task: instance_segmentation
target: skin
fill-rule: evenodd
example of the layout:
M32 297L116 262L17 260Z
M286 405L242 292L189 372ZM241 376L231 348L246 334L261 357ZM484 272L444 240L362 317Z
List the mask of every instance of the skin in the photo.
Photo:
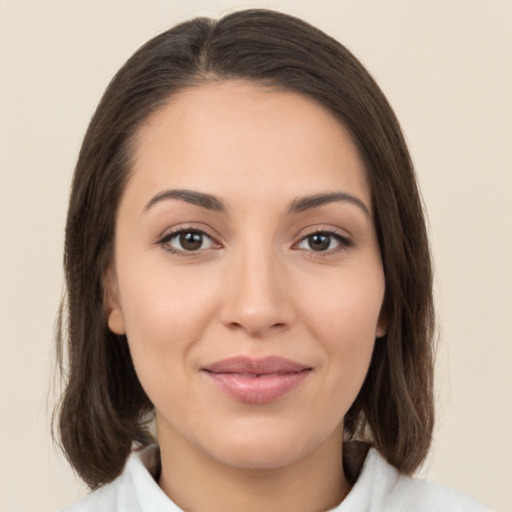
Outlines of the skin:
M375 340L386 333L381 311L385 288L382 264L372 216L371 193L358 152L347 131L327 110L300 94L269 89L235 80L201 85L181 92L140 127L132 172L120 204L116 222L115 257L107 276L108 327L117 334L126 333L137 374L155 409L162 460L161 488L183 509L191 511L321 511L337 505L350 490L341 465L344 415L357 396L368 369ZM256 357L278 355L313 368L298 387L271 403L249 404L232 399L214 386L201 370L205 365L236 355ZM212 210L166 194L170 190L186 190L214 195L225 207L225 211ZM289 206L302 197L335 192L350 196L291 213ZM191 230L205 232L197 250L184 250L183 239L171 232ZM310 235L320 232L333 232L319 251Z

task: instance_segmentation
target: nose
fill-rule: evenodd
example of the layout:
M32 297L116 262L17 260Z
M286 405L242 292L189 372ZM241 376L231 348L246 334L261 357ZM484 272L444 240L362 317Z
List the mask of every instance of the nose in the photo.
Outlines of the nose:
M270 333L287 329L293 322L295 313L290 286L286 271L271 250L261 249L257 251L245 251L235 256L228 264L227 272L226 287L223 291L223 303L221 313L221 319L224 324L231 329L244 331L252 337L264 337Z

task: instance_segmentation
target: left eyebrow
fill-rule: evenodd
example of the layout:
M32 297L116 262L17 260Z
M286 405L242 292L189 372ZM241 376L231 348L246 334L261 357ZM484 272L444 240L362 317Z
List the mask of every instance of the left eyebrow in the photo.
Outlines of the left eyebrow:
M365 214L371 218L370 210L365 204L364 202L354 195L343 192L332 192L328 193L323 193L307 196L299 197L292 202L287 211L287 214L296 214L334 202L348 202L360 208Z

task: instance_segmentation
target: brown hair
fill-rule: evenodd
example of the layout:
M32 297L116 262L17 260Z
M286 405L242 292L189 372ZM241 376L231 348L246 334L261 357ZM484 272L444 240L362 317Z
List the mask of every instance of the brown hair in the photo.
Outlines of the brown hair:
M433 425L433 314L431 262L423 212L411 161L399 124L388 102L368 72L344 46L317 29L296 18L276 12L256 9L232 13L216 21L201 17L181 24L150 40L131 57L111 81L88 127L75 170L67 218L64 261L68 298L61 306L57 336L59 365L67 385L58 409L60 442L72 466L92 489L118 477L135 441L144 445L151 441L146 420L153 407L136 377L125 336L114 335L107 327L104 306L103 275L112 258L116 210L129 174L135 133L143 121L179 91L208 81L241 78L301 93L324 105L349 129L359 149L371 185L375 222L384 268L386 288L384 306L388 324L387 335L376 343L369 371L359 394L345 417L345 440L360 440L374 445L393 466L410 475L423 461L429 449Z

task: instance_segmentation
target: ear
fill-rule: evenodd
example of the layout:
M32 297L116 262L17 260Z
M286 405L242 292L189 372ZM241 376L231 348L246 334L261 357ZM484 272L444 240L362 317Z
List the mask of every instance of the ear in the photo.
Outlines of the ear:
M381 338L385 336L387 332L387 326L379 324L381 323L379 322L378 326L377 324L376 335L376 339Z
M104 281L104 304L108 327L114 334L122 335L126 333L124 319L119 299L119 295L117 279L111 264L105 273L103 281Z
M387 333L388 321L388 317L385 304L382 307L380 312L375 335L377 339L380 338L384 337Z

